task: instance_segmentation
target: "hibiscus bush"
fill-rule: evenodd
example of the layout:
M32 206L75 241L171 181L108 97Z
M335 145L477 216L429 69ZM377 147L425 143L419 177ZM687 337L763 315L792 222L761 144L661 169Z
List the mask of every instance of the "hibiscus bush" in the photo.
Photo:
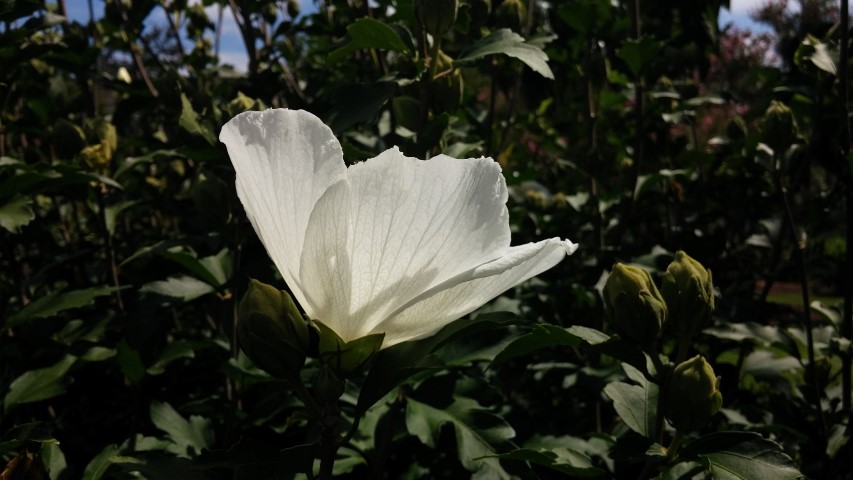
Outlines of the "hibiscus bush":
M849 253L853 208L850 144L847 2L801 1L799 17L782 2L770 2L755 15L772 29L760 35L718 23L723 1L534 0L90 1L84 21L69 15L76 2L0 1L0 479L545 478L705 479L846 478L850 476L853 255ZM233 16L248 62L229 66L221 38Z

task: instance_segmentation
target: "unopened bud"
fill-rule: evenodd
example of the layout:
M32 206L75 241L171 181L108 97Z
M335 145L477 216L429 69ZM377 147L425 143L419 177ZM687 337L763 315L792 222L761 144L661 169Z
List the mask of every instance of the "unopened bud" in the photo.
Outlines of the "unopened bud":
M652 349L656 343L667 317L667 308L662 296L652 280L648 272L638 267L617 263L614 267L605 284L603 293L605 309L611 323L620 335L631 341L635 342L645 349Z
M782 156L795 141L798 134L798 129L795 117L792 111L788 106L781 102L773 100L765 113L763 128L762 141L772 149L777 156Z
M248 290L238 305L238 335L242 349L255 365L276 377L290 379L298 378L299 372L304 364L309 340L307 327L298 309L289 294L252 279Z
M674 428L680 431L691 431L703 427L720 409L722 405L722 396L719 390L719 377L715 376L714 372L711 366L700 354L681 363L674 369L665 386L664 399L665 415Z
M299 0L288 0L287 5L287 12L291 19L295 19L299 15L301 10L301 6Z
M527 11L526 0L504 0L495 11L496 21L496 25L503 28L507 28L520 33L526 21Z
M431 34L435 37L441 37L451 28L456 20L458 7L458 0L415 0L414 4L416 16L427 33Z
M59 119L54 124L52 132L52 142L55 150L58 156L63 159L71 159L83 150L86 146L86 140L84 130L77 125L65 119Z
M715 307L714 290L711 272L695 260L682 251L678 251L663 277L661 292L668 308L668 325L672 332L680 339L688 340L711 323L711 315Z
M463 93L464 83L460 70L453 68L453 59L443 52L439 52L435 60L438 63L436 71L441 75L429 84L431 104L434 112L438 113L455 111L459 106L461 102Z
M226 109L231 116L236 116L237 114L252 110L259 110L257 101L238 91L237 97L232 100L226 105Z
M469 8L470 26L471 30L476 32L480 30L487 22L492 9L492 0L468 0Z

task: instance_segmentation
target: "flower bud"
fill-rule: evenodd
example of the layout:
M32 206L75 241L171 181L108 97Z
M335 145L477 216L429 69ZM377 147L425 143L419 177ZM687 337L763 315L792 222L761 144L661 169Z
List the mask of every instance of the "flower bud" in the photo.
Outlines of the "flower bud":
M338 334L320 321L312 320L312 324L318 332L319 338L318 346L320 359L327 365L341 378L345 378L357 373L372 359L373 355L380 350L385 334L371 334L348 342L343 340Z
M299 372L304 365L309 339L308 331L302 316L289 294L252 279L248 289L238 306L238 335L242 349L255 365L272 375L279 378L292 379L298 378Z
M668 324L672 332L679 338L688 340L711 323L711 314L715 307L714 290L711 272L695 260L682 251L678 251L663 277L661 292L667 304L669 317Z
M491 0L469 0L469 14L471 21L471 29L474 31L479 31L486 23L491 12L492 2Z
M287 13L291 19L295 19L299 15L301 10L301 6L299 0L288 0L287 5Z
M238 90L237 96L226 105L226 110L230 115L235 116L240 113L251 110L261 110L263 107L260 102L247 96Z
M711 366L700 354L681 363L675 368L666 383L664 394L664 409L665 415L674 428L680 431L689 431L701 428L719 411L722 405L722 396L719 390L720 377L716 377Z
M262 16L267 23L274 24L276 20L278 13L278 8L275 2L271 2L265 4L261 7L260 12Z
M107 143L108 142L102 141L100 143L83 148L79 153L78 157L83 164L100 174L106 174L112 159L112 152Z
M611 323L618 333L628 340L638 343L643 349L652 349L656 343L667 317L667 308L662 296L652 280L648 272L640 268L623 264L618 262L614 267L605 284L603 294L606 313Z
M60 158L65 159L70 159L74 157L84 149L87 145L84 130L77 125L65 119L59 119L54 123L52 133L52 141L55 151Z
M504 0L496 10L495 13L497 26L510 29L517 32L521 32L525 24L527 13L527 5L525 0Z
M453 69L453 59L443 52L439 52L436 60L438 63L436 71L440 73L450 70L450 72L434 79L429 85L431 104L434 112L454 112L459 106L462 99L464 85L462 76L459 69Z
M796 120L792 111L788 106L781 102L773 100L765 113L762 136L762 142L769 146L780 159L797 138L798 130Z
M441 37L451 28L456 20L458 7L458 0L415 0L414 4L416 16L426 32L436 37Z

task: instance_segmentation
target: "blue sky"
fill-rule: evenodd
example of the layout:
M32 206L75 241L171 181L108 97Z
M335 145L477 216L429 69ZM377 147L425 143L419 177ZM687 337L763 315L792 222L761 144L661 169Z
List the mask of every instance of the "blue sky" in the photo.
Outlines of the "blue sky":
M240 70L244 71L248 64L246 53L236 24L230 9L225 7L223 14L223 24L220 47L220 63L229 64ZM768 0L730 0L731 8L722 10L719 20L721 25L732 23L739 27L759 31L766 31L767 28L752 21L749 17L749 13ZM89 16L87 0L66 0L69 15L71 19L83 22L88 21ZM148 20L152 24L164 24L166 20L165 14L162 8L156 7ZM96 18L103 16L104 0L92 0ZM312 11L316 8L314 0L300 0L303 12ZM206 9L209 17L214 21L217 17L217 7L213 6ZM190 0L190 3L196 3L200 0Z

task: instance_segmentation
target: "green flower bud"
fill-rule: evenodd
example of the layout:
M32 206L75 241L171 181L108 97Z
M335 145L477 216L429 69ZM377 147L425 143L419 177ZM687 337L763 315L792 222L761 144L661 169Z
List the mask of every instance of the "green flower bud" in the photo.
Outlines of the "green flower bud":
M238 306L238 320L237 329L241 347L254 364L273 376L288 379L297 379L300 371L304 364L309 340L308 330L302 316L289 294L252 279L248 289Z
M496 10L495 14L496 18L496 24L498 27L507 28L517 32L521 32L526 21L527 11L526 0L504 0Z
M458 8L458 0L415 0L414 4L416 16L426 32L436 37L440 37L450 30L456 20Z
M436 60L438 63L436 71L440 73L446 72L450 69L450 72L439 77L430 82L429 87L431 103L434 112L453 112L458 108L461 102L463 93L464 83L460 69L453 69L453 59L443 52L439 52Z
M60 119L53 125L52 136L52 143L55 151L58 156L63 159L72 159L87 146L84 130L77 125L65 119Z
M762 136L762 142L769 146L777 156L781 157L794 142L798 135L798 129L795 117L792 111L788 106L781 102L773 100L765 113Z
M618 262L614 267L605 284L603 293L605 310L611 323L618 333L628 340L638 343L641 347L647 350L652 349L656 343L667 317L667 308L662 296L652 280L648 272L640 268L623 264Z
M299 0L288 0L287 5L287 12L291 19L295 19L299 15L301 10L301 6Z
M199 3L188 7L186 11L187 17L187 29L190 36L194 37L201 36L205 29L214 27L206 13L202 4Z
M240 113L251 110L257 110L261 109L258 101L255 100L238 91L237 96L226 105L226 109L232 117Z
M262 16L267 23L274 24L278 14L278 8L275 2L270 2L272 3L267 3L261 7L261 11L260 12Z
M345 378L357 373L371 360L374 354L380 350L385 334L373 334L346 342L338 334L320 321L312 320L312 324L318 332L319 338L319 355L322 361L331 368L341 378Z
M722 405L722 396L719 390L720 377L716 377L711 366L700 354L679 364L673 371L666 383L664 394L665 415L674 428L680 431L689 431L701 428L719 411Z
M672 332L680 339L688 340L711 323L711 315L715 307L714 290L711 272L695 260L682 251L678 251L663 277L661 292L667 304L669 317L668 324Z
M470 5L469 15L471 19L471 29L477 31L485 25L491 12L492 3L491 0L469 0L469 7Z
M106 141L103 141L95 145L87 146L80 151L78 157L82 163L94 171L101 174L107 174L112 158L112 152Z

